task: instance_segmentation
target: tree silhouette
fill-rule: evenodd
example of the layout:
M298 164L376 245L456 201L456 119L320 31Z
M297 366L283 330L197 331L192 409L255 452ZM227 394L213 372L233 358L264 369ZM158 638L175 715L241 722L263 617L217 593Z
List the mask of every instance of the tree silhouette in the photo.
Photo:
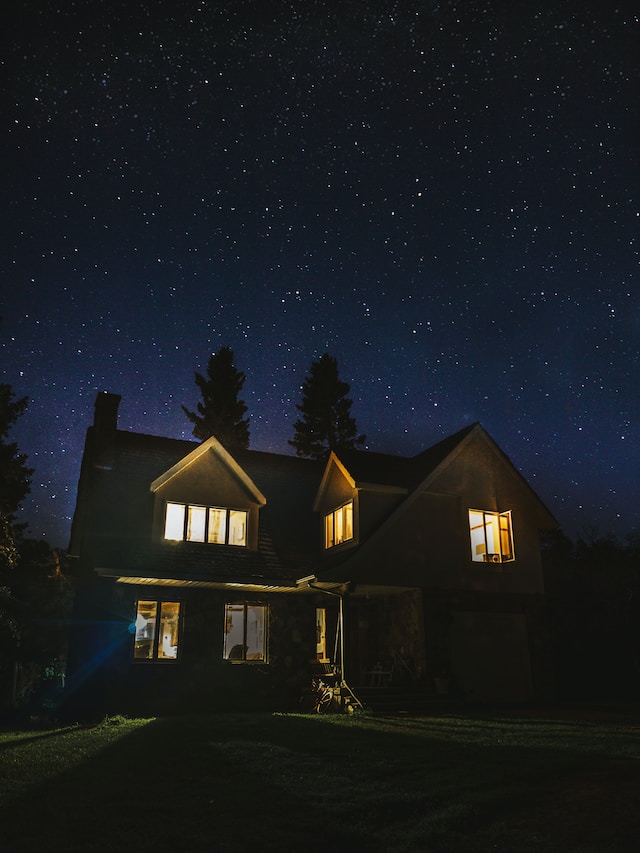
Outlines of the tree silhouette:
M26 465L27 455L19 453L17 443L8 440L10 430L26 408L28 401L26 397L16 399L11 385L2 382L0 386L0 708L4 698L10 694L8 687L12 680L16 664L15 657L21 639L21 626L27 607L17 599L13 589L20 565L20 546L25 525L16 523L16 513L22 501L30 491L30 483L33 470Z
M350 389L349 384L339 379L336 359L325 352L318 361L312 362L309 376L305 380L302 387L302 403L295 406L302 415L294 424L295 431L294 438L288 442L295 449L298 456L322 459L332 450L337 451L357 448L365 442L365 435L358 435L356 421L351 415L352 400L346 396Z
M182 409L194 425L193 436L202 441L214 436L229 450L249 447L249 420L244 418L248 406L238 397L247 376L233 366L233 351L225 346L209 358L206 378L196 371L195 381L202 395L202 402L197 403L197 412L190 411L183 404Z
M7 441L10 429L24 412L28 403L27 396L16 400L11 384L1 383L0 388L0 510L12 523L16 511L22 501L30 491L30 479L34 470L26 466L26 455L18 452L17 443Z

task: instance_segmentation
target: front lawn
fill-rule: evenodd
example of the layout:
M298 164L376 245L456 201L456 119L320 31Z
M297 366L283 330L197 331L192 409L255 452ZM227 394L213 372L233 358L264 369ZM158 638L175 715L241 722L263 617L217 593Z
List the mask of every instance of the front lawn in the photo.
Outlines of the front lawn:
M196 853L262 851L420 851L458 853L549 851L603 853L636 850L640 833L640 728L632 717L573 719L569 715L484 714L404 717L275 714L227 714L142 720L108 719L98 726L0 733L0 849L5 853L118 851Z

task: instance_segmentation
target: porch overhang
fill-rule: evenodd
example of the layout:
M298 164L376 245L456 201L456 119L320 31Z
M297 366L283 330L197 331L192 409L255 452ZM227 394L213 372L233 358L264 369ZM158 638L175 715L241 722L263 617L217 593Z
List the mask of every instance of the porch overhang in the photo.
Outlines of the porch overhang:
M228 591L259 593L285 593L294 594L309 593L313 591L304 586L299 586L295 580L276 578L259 578L251 577L230 579L215 577L204 578L145 576L115 570L107 568L95 568L96 573L101 577L114 579L116 583L140 586L158 586L163 587L216 589Z

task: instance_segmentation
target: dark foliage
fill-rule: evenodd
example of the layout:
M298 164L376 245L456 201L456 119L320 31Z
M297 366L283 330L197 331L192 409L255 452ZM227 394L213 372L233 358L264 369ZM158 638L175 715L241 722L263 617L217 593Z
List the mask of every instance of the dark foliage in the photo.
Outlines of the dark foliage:
M27 408L27 397L16 399L11 385L0 384L0 707L15 707L28 701L37 685L44 685L63 671L66 645L66 620L70 612L73 585L62 570L61 557L44 542L24 538L25 525L16 524L15 517L21 503L29 492L33 470L26 465L27 456L19 452L17 443L8 440L9 432Z
M573 543L561 534L556 534L544 549L545 585L548 601L552 648L558 698L576 701L623 701L640 699L640 536L629 536L624 544L611 537L593 537Z
M294 438L288 443L295 448L297 456L323 459L331 450L336 451L358 448L365 442L365 435L358 435L356 421L351 415L352 400L346 396L350 389L349 384L339 379L337 361L326 352L318 361L312 362L309 376L305 380L302 387L302 402L296 406L301 415L294 425L295 431Z
M248 407L238 397L246 378L245 374L233 366L233 351L228 347L223 347L209 358L206 378L196 371L195 381L202 395L202 402L197 403L197 413L182 406L184 412L194 425L193 436L202 441L214 435L226 449L249 448L249 420L244 417Z
M9 432L19 418L24 412L28 404L27 396L16 400L12 387L3 382L0 386L0 513L12 524L14 520L14 515L22 501L30 491L30 480L34 470L26 466L27 455L19 453L17 443L8 440Z
M74 590L73 580L65 564L65 556L41 540L23 539L19 546L17 564L10 577L11 599L8 611L12 622L10 631L5 631L0 677L6 689L10 681L10 704L17 708L31 706L40 710L42 705L54 701L52 694L61 688L66 658L68 625L72 609Z

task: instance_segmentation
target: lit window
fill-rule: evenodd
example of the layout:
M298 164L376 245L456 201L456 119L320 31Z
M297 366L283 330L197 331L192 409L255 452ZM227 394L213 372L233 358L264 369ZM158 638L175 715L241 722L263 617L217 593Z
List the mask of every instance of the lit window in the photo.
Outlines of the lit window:
M188 519L187 526L187 533L186 537L188 541L205 542L206 512L206 508L201 506L189 506L187 515Z
M326 608L316 608L316 657L318 661L324 662L328 662L327 651L326 624Z
M500 563L515 560L514 554L511 516L511 512L498 513L475 510L469 510L469 518L472 558L473 562L481 562Z
M337 509L325 515L325 548L330 548L353 538L353 501L350 501Z
M141 601L137 601L135 628L134 659L151 661L155 660L172 661L177 660L178 654L179 627L180 617L180 602L172 601Z
M226 543L227 514L226 510L217 508L209 508L208 543L222 544Z
M185 506L181 504L167 503L166 510L164 538L172 540L182 540L184 537L184 532Z
M164 538L168 540L197 542L213 544L226 544L238 546L247 546L247 512L243 510L232 510L224 508L189 505L167 502L166 507Z
M225 605L224 649L223 654L226 660L237 662L257 661L266 662L266 624L267 606L240 603Z

